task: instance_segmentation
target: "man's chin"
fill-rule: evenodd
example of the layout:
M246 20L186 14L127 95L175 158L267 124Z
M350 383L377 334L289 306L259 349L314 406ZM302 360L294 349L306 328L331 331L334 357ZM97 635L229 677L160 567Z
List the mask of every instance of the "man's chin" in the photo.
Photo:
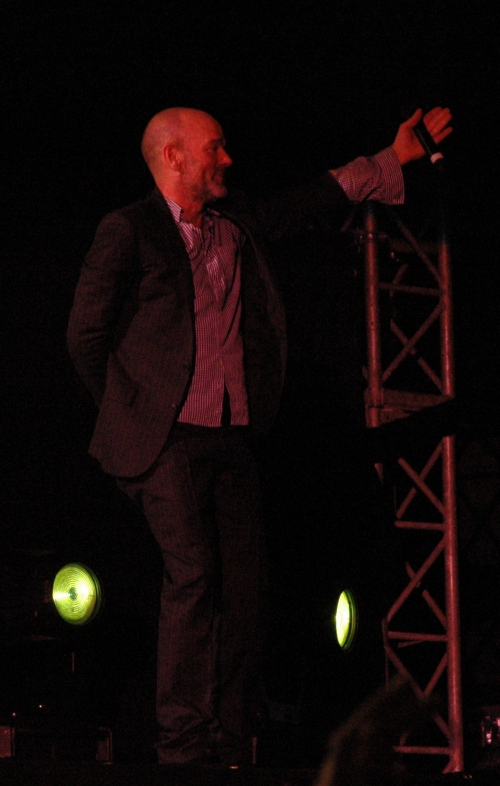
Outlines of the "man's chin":
M217 185L212 188L210 192L209 199L206 201L213 202L223 198L227 196L228 190L226 185Z

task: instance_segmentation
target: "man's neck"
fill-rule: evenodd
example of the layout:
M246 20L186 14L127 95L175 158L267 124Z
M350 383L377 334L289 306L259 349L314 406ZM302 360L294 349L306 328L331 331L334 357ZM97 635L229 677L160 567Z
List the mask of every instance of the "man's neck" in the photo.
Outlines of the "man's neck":
M165 198L169 199L176 204L182 209L184 219L199 229L202 225L205 206L204 202L200 200L194 200L177 190L167 188L157 184L161 192Z
M204 205L194 207L192 206L187 207L181 204L180 203L183 213L183 218L191 224L197 228L201 228L203 221L204 209Z

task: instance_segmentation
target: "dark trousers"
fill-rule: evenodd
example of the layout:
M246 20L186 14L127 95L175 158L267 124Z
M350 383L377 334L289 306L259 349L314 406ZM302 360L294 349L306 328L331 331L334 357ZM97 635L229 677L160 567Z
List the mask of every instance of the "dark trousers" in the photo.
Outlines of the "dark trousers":
M160 763L181 763L206 757L215 740L222 763L250 763L252 726L260 698L259 674L262 651L262 604L265 582L265 562L259 489L255 463L243 429L233 428L210 429L178 424L153 469L137 479L119 481L119 486L140 505L161 549L165 565L159 628L157 692L157 715L160 726L159 759Z

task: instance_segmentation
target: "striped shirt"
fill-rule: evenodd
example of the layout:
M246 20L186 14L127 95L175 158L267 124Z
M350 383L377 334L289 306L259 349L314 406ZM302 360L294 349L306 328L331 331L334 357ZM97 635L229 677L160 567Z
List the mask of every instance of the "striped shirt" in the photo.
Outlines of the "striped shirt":
M204 426L216 427L221 425L224 388L228 391L231 408L231 425L247 425L249 421L247 397L243 364L243 347L240 329L241 313L241 274L239 262L244 235L233 223L210 208L206 208L201 229L184 220L182 208L170 200L166 199L183 240L191 263L195 294L195 313L196 355L194 372L186 401L179 415L178 421Z
M201 228L195 227L184 218L182 208L171 200L165 198L182 237L191 263L195 294L195 315L196 355L194 372L186 400L178 418L180 422L209 427L221 426L224 390L228 391L231 410L231 425L248 425L249 418L243 359L243 344L240 330L241 314L241 279L240 262L241 250L245 237L239 228L211 208L206 208ZM390 204L402 204L404 197L404 185L400 165L393 150L389 148L370 158L360 158L331 172L352 202L374 199Z

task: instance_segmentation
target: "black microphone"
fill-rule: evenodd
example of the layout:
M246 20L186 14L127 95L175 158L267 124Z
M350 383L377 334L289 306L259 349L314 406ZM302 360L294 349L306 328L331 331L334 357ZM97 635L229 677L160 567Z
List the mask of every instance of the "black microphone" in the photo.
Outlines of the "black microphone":
M436 144L425 126L423 120L420 120L413 129L415 134L419 140L426 154L429 156L431 163L439 168L442 168L444 164L444 156Z
M414 132L431 162L436 168L441 169L444 167L444 156L434 141L431 135L425 125L422 118L413 129ZM414 112L410 111L408 107L404 107L403 116L408 120Z

